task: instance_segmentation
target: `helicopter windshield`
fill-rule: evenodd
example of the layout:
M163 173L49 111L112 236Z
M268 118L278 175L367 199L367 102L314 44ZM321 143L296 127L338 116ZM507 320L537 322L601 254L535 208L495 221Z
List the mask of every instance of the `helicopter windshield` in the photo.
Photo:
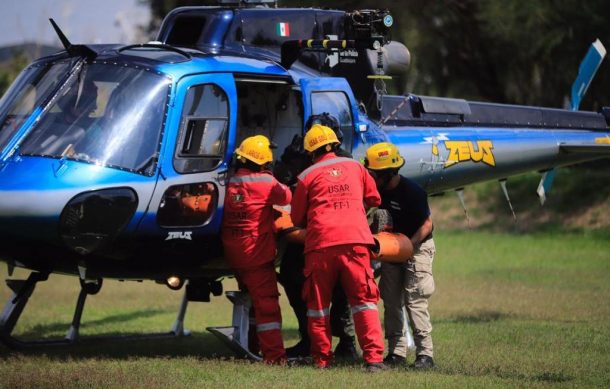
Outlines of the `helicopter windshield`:
M34 109L40 106L59 85L64 80L72 65L70 60L58 62L34 64L25 69L15 81L0 101L0 151L4 148L27 119L33 113Z
M33 130L23 142L20 149L22 155L41 156L70 159L152 175L155 170L170 82L169 78L154 72L137 68L95 63L85 64L80 71L72 75L64 87L58 93L53 102L43 114Z

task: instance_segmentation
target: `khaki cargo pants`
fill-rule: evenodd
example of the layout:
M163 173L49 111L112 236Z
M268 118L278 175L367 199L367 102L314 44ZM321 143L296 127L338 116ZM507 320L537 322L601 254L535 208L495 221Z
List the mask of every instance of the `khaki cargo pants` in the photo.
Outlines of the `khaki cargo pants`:
M425 355L433 357L433 347L431 335L432 327L428 307L428 300L435 290L435 285L432 273L432 264L435 253L435 245L432 238L424 242L416 251L413 258L404 264L381 263L381 276L379 286L381 297L384 303L384 316L385 336L388 340L388 353L406 357L407 353L407 344L405 320L405 307L413 333L416 349L416 356Z

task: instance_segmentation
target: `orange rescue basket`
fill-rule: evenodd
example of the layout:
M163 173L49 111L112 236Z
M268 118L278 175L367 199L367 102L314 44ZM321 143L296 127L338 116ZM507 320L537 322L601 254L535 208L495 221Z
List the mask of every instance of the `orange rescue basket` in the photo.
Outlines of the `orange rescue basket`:
M413 256L413 246L411 241L405 234L386 232L380 232L373 235L375 242L375 244L371 250L372 254L373 254L371 259L383 262L398 263L404 263Z

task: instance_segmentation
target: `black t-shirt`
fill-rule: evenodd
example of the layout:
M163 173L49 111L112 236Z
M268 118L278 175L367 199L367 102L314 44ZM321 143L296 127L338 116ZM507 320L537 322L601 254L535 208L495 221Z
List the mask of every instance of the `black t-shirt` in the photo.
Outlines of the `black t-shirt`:
M427 195L426 191L414 182L400 175L400 182L396 187L388 191L384 191L380 192L382 201L380 208L388 210L392 216L393 226L393 231L402 233L411 238L423 224L430 215L430 211L427 199Z

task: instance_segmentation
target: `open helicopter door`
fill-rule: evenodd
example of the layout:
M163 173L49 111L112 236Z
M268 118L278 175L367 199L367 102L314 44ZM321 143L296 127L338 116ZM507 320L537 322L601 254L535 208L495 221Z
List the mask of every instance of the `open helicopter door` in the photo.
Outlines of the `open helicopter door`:
M286 147L291 144L294 136L302 134L303 113L301 93L290 79L277 77L272 78L256 77L249 75L236 75L235 79L237 92L237 104L238 108L236 130L236 147L247 137L257 135L263 135L269 138L278 148L273 152L275 160L279 159Z
M196 75L183 78L177 84L166 127L161 155L158 181L147 214L140 225L140 231L163 242L175 261L187 261L199 264L213 258L219 258L221 253L218 236L222 218L222 205L224 201L226 176L235 141L235 112L237 112L235 83L232 74L216 73L212 75Z
M350 153L357 139L354 135L356 127L359 123L358 107L350 86L344 78L325 78L317 79L301 79L301 86L304 103L304 116L305 122L310 115L320 114L326 111L339 120L343 136L342 148Z

